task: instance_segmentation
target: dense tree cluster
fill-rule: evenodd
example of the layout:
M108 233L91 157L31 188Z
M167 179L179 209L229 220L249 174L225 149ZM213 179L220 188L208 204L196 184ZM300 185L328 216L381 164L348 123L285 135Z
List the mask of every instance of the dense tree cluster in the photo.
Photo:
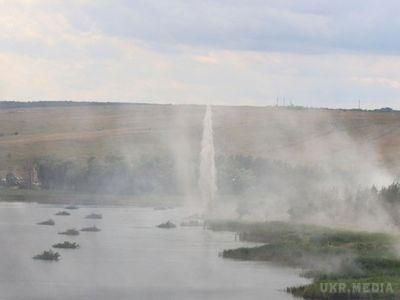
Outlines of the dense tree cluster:
M220 156L216 158L218 195L232 195L246 200L246 205L252 205L250 198L266 199L273 198L283 200L290 204L289 214L295 218L307 215L311 212L332 207L343 200L347 205L364 209L368 201L377 201L383 204L388 211L393 213L393 218L397 217L397 207L400 207L400 184L396 183L380 189L373 187L369 189L356 189L351 181L351 175L344 173L337 172L333 175L320 167L314 166L294 166L284 162L238 155L236 156ZM3 185L9 187L32 188L38 188L46 190L60 190L81 193L99 193L133 195L180 195L185 189L181 186L188 183L179 176L176 160L171 156L146 157L133 161L117 156L108 156L102 159L91 157L83 162L44 157L24 164L25 173L17 176L10 171L3 180ZM192 162L190 171L193 178L198 178L198 162ZM197 188L197 181L193 180L189 188L194 192ZM343 182L347 185L339 187L335 184ZM247 207L241 207L245 212ZM343 193L347 186L348 191ZM31 181L37 180L37 184Z
M91 157L83 165L72 161L60 161L52 159L41 159L36 162L37 170L37 176L42 189L46 189L69 190L77 192L103 193L118 194L135 194L162 193L169 194L173 193L176 185L176 178L173 171L174 166L171 159L167 158L142 159L134 164L128 162L122 158L111 156L101 160Z

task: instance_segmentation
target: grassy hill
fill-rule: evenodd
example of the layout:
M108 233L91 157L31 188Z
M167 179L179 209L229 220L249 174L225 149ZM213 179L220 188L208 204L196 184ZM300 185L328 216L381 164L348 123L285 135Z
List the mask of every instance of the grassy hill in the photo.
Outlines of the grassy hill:
M64 101L62 105L58 103L14 105L0 105L0 171L14 167L28 158L40 157L44 155L56 155L63 158L86 159L91 156L103 156L112 154L133 157L163 153L171 153L197 159L201 136L204 107L186 105L111 104L69 103ZM282 160L297 164L333 164L339 167L348 167L355 163L368 159L375 164L397 170L400 161L400 112L379 112L314 109L298 109L267 107L219 107L213 107L216 154L234 155L238 154Z

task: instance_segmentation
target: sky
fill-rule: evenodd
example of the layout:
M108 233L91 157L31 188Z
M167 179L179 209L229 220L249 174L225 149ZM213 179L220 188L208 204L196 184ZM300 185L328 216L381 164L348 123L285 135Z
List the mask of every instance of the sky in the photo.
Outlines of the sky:
M362 108L378 108L387 106L400 109L400 30L400 1L379 0L199 0L0 0L0 99L22 101L49 100L142 102L154 103L248 105L273 105L277 102L303 106L355 108L360 100Z

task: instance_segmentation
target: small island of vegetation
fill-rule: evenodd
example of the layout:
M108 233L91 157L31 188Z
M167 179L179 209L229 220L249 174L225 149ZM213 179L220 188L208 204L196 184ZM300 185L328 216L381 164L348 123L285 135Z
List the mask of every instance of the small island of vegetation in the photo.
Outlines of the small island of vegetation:
M276 262L283 265L302 268L304 271L303 275L313 279L312 284L296 287L288 287L287 291L295 296L307 299L357 299L398 299L400 295L400 259L396 250L398 238L385 233L360 232L308 225L279 222L251 223L233 222L209 222L210 229L221 231L230 231L237 232L242 241L259 242L265 244L258 247L223 250L222 257L233 259Z

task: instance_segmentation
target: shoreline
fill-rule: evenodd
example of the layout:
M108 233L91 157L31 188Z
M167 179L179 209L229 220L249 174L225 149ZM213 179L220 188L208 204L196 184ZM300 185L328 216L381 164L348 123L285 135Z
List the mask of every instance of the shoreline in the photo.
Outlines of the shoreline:
M286 287L286 291L296 297L301 297L305 299L398 299L400 295L400 257L396 254L399 237L390 234L328 228L320 226L279 222L252 223L229 221L213 221L209 223L209 229L217 231L233 231L239 234L240 240L264 243L262 246L227 249L222 252L222 257L237 260L266 261L273 262L283 266L301 268L303 272L302 276L312 279L312 283L300 286Z
M181 206L184 201L184 196L146 195L147 196L124 195L102 194L92 194L74 193L61 191L14 189L0 188L0 202L7 202L36 203L43 204L66 205L72 204L81 205L104 205L127 206L152 207L158 206L167 207L174 207Z

